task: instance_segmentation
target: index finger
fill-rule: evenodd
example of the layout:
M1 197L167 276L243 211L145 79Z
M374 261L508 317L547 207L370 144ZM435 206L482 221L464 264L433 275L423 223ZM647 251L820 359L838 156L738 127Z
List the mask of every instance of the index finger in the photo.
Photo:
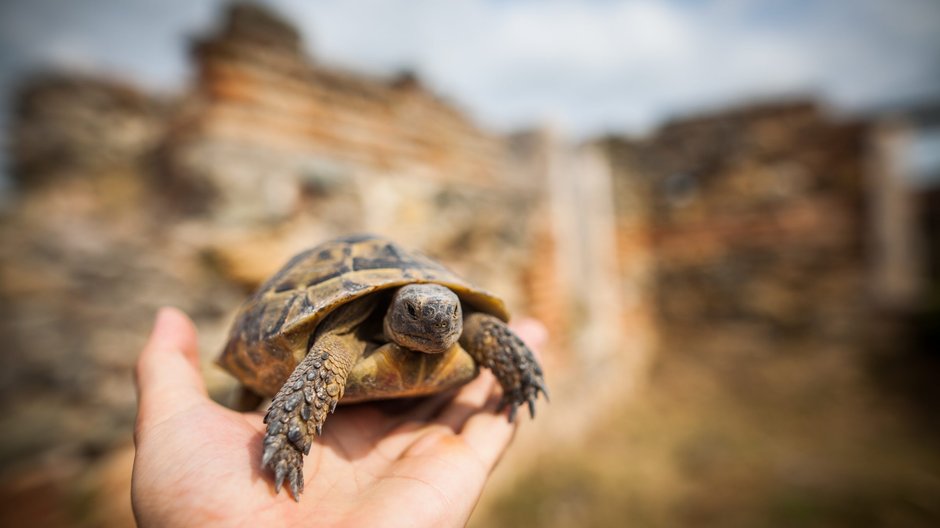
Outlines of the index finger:
M469 417L464 424L460 434L469 447L474 449L488 469L492 470L510 444L518 427L519 421L508 422L506 412L498 412L500 404L500 397L495 393L491 392L480 410ZM535 319L528 318L517 321L510 325L514 331L538 357L548 337L548 331L542 323Z
M138 428L157 422L199 401L207 399L207 392L199 368L196 330L191 320L180 310L173 308L162 308L157 315L152 332L138 359L135 376L138 393Z

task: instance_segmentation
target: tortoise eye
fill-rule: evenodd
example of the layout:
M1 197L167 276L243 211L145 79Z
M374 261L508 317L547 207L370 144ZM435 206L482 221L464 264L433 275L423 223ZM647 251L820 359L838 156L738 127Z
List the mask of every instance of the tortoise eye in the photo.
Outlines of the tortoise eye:
M415 317L417 316L417 312L415 307L412 303L407 303L406 306L408 312L410 316Z

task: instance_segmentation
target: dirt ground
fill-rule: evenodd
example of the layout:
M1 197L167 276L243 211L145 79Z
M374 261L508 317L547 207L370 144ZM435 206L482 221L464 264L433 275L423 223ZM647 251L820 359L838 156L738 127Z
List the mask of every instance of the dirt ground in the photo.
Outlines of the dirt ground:
M907 351L905 346L866 347L793 341L772 343L743 329L672 334L663 342L646 389L640 397L610 411L610 420L595 427L585 445L562 449L517 478L509 493L486 499L472 521L473 526L809 526L940 526L940 454L937 449L936 392L931 373L937 372L936 357Z

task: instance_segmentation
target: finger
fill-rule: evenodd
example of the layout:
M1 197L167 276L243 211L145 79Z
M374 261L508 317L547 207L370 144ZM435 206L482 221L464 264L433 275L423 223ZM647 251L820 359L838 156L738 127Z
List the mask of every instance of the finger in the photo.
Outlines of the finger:
M497 424L497 429L508 430L508 437L498 432L494 438L494 447L481 446L489 464L494 464L511 439L515 428L507 424L506 413L498 413L498 395L495 391L497 381L490 371L484 369L477 378L460 389L456 396L442 395L429 399L400 421L395 421L380 435L377 444L383 452L398 453L412 445L417 439L435 432L460 433L471 418L481 413L491 416ZM538 349L545 345L548 335L547 329L541 322L532 318L523 318L513 322L511 326L518 334L534 351L538 356ZM492 452L494 448L499 450L495 457ZM483 429L483 435L488 433Z
M500 397L495 392L489 396L481 410L469 417L460 433L466 444L475 451L486 468L491 471L510 444L520 421L510 422L508 421L506 412L499 412Z
M496 382L495 377L488 371L483 371L476 379L456 391L450 391L431 397L408 413L407 418L393 424L382 433L385 438L382 442L383 446L393 450L404 450L418 438L432 431L442 430L446 427L446 432L453 434L458 433L469 417L480 410L489 396L495 390Z
M387 423L384 433L407 422L426 422L435 416L457 395L457 388L423 397L407 399L378 400L369 404L382 414Z
M138 392L138 421L142 426L149 422L158 421L207 397L207 393L199 368L196 329L188 317L178 309L165 307L158 312L150 338L139 356L135 373Z
M448 427L455 433L459 433L469 418L480 411L489 397L494 393L497 381L490 371L483 371L475 380L461 388L455 398L443 409L434 422Z
M432 419L441 412L441 409L447 407L456 396L453 390L431 396L421 401L406 413L390 419L387 427L383 428L373 439L381 452L389 458L396 458L419 438L430 430L442 427L433 423Z
M534 318L521 318L510 323L510 327L536 355L537 359L541 359L542 351L548 340L549 336L548 330L542 322Z
M499 412L500 402L499 394L495 391L496 381L493 375L485 371L480 377L490 379L489 390L484 391L482 385L477 387L467 386L466 400L476 404L471 412L457 408L450 411L443 419L450 420L449 426L459 421L459 434L464 440L478 455L485 466L491 471L508 447L516 431L519 422L508 422L506 412ZM523 318L513 322L510 326L538 358L548 338L548 331L541 322L533 318Z

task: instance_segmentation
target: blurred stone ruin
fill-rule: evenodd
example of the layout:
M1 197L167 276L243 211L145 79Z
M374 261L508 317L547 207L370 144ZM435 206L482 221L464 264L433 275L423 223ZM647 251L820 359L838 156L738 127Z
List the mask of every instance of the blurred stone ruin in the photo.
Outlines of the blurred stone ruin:
M745 109L673 123L663 127L654 137L642 142L607 141L608 150L618 161L618 182L626 189L615 196L638 204L646 218L646 229L656 261L654 304L661 324L709 326L733 323L755 326L773 339L806 335L856 338L864 319L856 311L865 306L864 234L866 127L857 123L831 124L819 108L810 103L798 102Z
M545 358L553 399L540 418L522 429L514 464L532 463L559 442L574 441L602 415L606 402L623 401L641 388L650 358L666 333L744 329L768 339L805 339L856 345L865 340L867 322L880 298L909 303L919 287L890 277L918 277L905 190L881 163L888 154L871 147L879 130L870 123L837 121L810 101L757 105L671 123L645 138L608 137L572 145L555 130L536 130L502 137L479 128L458 108L433 93L410 72L387 80L328 66L308 54L299 33L280 17L252 4L235 4L219 25L192 43L193 79L183 94L159 97L120 81L92 76L45 73L24 83L15 97L9 147L14 189L0 222L1 402L0 470L19 478L3 496L14 496L35 467L57 467L50 481L68 480L127 444L134 418L133 365L157 307L170 303L191 313L199 328L205 375L215 396L225 395L234 381L212 364L235 311L247 294L294 253L336 235L365 231L383 234L440 258L457 272L505 298L516 316L533 316L545 322L551 335ZM886 258L872 264L873 246L900 236L911 241L890 246ZM875 200L886 188L897 189L890 205ZM53 485L43 493L68 493Z

